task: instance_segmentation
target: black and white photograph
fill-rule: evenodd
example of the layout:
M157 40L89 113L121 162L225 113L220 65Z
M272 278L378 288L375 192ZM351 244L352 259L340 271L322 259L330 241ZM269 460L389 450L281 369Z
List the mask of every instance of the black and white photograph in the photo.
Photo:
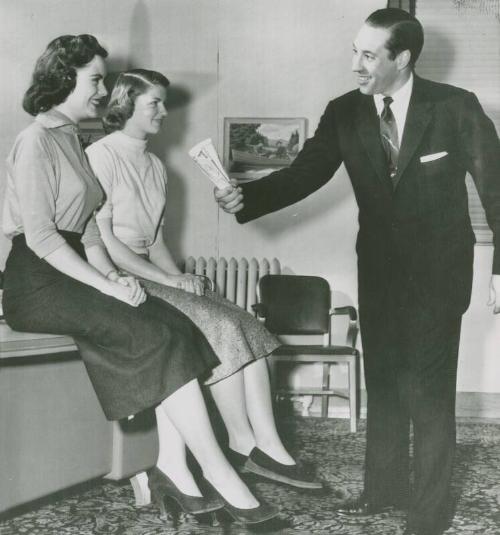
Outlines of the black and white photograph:
M500 535L500 0L0 0L0 339L0 535Z

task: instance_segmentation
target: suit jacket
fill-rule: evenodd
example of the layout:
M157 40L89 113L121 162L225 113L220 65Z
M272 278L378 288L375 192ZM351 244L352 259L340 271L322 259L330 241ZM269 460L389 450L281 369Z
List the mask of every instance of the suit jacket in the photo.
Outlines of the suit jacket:
M415 303L440 312L445 309L460 313L466 311L471 295L474 237L468 212L468 199L465 181L466 171L470 172L477 186L494 238L494 251L493 273L500 273L500 143L492 122L484 113L475 95L462 89L415 77L399 155L395 190L391 185L385 156L380 139L379 122L373 98L355 89L329 103L312 138L306 141L302 150L290 167L275 172L261 180L243 185L244 209L237 214L238 222L245 222L303 199L326 183L343 162L351 180L359 208L359 230L356 247L358 258L359 306L366 310L396 301L399 305L410 306ZM424 157L444 153L436 159Z

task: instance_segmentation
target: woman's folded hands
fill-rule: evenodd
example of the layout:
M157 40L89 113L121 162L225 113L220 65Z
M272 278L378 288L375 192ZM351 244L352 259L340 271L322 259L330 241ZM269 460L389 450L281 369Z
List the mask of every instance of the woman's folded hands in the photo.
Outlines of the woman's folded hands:
M114 280L109 280L103 293L105 293L132 306L138 306L144 302L147 296L144 290L136 279L131 276L119 276Z

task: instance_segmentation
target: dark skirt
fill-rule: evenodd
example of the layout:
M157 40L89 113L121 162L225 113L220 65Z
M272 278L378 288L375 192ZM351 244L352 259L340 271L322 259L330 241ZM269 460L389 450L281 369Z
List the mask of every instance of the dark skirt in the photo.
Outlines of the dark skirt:
M68 335L73 337L79 349L88 373L106 417L111 420L121 419L158 404L182 386L196 378L204 379L219 361L206 339L188 317L164 301L151 296L141 306L133 307L63 274L35 255L27 245L23 234L14 238L5 271L3 305L6 322L14 330ZM85 254L78 233L60 232L72 248L85 259Z

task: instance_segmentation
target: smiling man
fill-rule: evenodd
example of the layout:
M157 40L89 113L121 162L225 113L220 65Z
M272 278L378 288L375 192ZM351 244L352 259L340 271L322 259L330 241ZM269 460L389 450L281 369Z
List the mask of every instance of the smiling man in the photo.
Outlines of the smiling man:
M368 17L354 40L352 66L359 88L329 102L316 131L291 166L255 182L215 191L215 198L226 212L235 213L239 222L246 222L301 200L325 184L343 162L351 180L359 208L359 233L357 237L359 304L368 404L367 436L364 491L359 498L340 507L339 514L351 516L371 515L392 507L408 510L406 534L439 535L450 525L450 486L455 444L455 404L456 376L461 320L471 296L474 237L470 222L465 177L468 171L475 180L495 240L491 296L494 313L500 312L500 146L493 124L484 113L475 95L462 89L421 79L413 71L423 45L423 28L415 18L403 10L389 8L376 11ZM412 421L414 433L414 486L409 489L409 426Z

